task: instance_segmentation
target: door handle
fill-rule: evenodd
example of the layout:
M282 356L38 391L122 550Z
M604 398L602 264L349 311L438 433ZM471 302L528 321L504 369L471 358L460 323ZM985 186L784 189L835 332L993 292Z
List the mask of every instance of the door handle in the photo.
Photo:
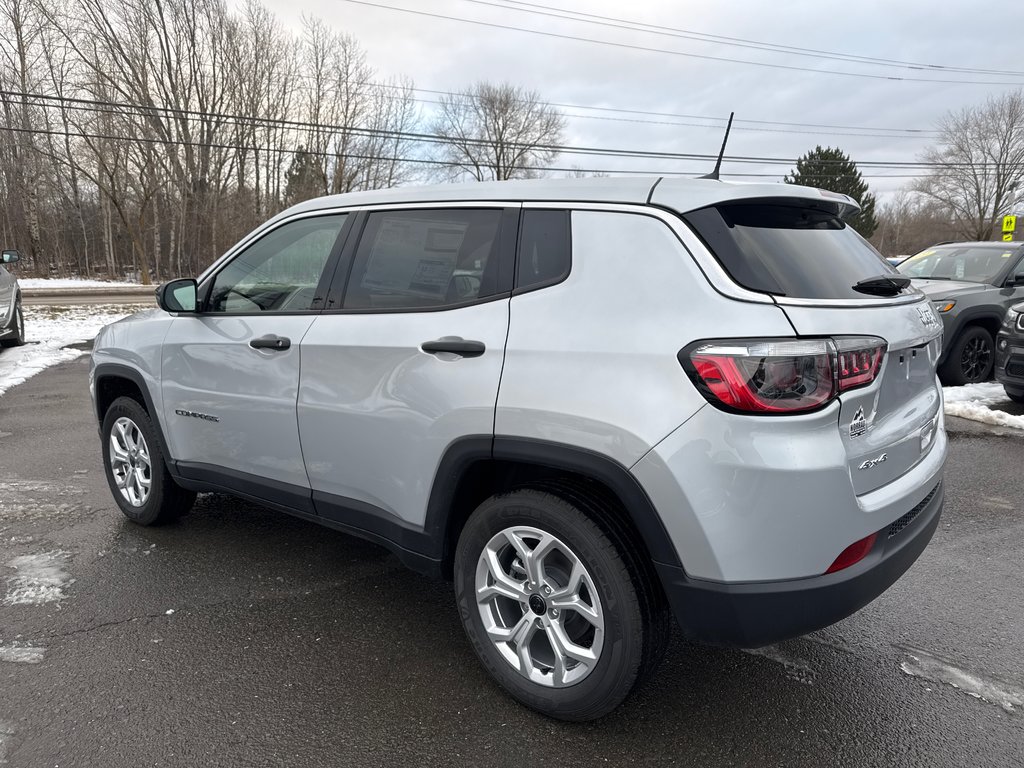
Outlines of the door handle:
M275 351L281 351L289 349L291 345L290 338L269 334L251 340L248 345L254 349L267 349Z
M446 338L425 342L420 346L423 351L432 354L445 352L465 357L475 357L483 355L486 348L483 342L472 340L465 340L458 338Z

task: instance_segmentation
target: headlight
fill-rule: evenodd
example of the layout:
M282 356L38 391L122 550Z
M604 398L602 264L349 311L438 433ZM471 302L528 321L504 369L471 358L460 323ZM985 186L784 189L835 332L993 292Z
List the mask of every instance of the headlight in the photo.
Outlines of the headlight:
M955 307L956 301L944 300L942 301L933 301L933 304L937 312L941 313L945 313L949 311Z

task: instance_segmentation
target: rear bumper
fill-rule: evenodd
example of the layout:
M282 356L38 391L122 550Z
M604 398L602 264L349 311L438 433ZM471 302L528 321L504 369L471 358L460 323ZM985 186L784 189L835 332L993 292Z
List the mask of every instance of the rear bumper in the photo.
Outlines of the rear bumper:
M944 489L940 481L925 500L907 514L881 531L871 552L857 564L837 573L794 580L750 583L721 583L688 578L681 568L656 564L660 577L677 620L686 636L698 641L719 645L754 648L795 637L832 624L854 613L886 590L916 561L930 540L938 524L944 499Z

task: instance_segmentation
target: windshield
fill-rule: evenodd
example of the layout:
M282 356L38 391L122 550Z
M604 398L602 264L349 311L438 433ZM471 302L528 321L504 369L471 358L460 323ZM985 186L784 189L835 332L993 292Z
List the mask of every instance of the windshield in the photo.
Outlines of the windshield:
M903 262L897 267L898 271L907 276L913 278L958 280L983 283L994 283L996 277L1014 254L1015 248L980 246L958 246L952 245L933 248L923 251Z

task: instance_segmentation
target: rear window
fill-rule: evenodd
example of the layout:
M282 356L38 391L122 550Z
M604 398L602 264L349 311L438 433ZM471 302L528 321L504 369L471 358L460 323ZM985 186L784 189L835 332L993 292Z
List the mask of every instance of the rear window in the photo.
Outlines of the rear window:
M894 273L893 269L870 244L832 212L807 205L780 203L777 199L770 202L749 202L719 205L691 212L683 217L735 282L752 291L788 297L815 299L865 299L864 293L853 290L855 284L867 278Z

